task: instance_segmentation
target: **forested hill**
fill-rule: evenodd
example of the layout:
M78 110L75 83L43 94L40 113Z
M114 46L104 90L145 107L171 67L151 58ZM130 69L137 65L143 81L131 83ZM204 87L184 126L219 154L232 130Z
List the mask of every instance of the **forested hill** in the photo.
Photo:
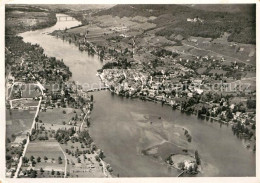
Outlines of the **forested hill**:
M148 4L138 5L134 4L132 5L128 4L126 5L117 5L111 8L101 11L96 14L97 15L101 16L102 15L109 15L123 17L127 17L142 16L146 17L153 16L159 16L163 14L165 14L177 12L182 13L186 12L186 13L191 10L191 8L186 6L180 5L172 5L152 4Z
M214 38L218 38L226 32L231 34L227 40L241 43L254 44L256 43L256 21L255 17L256 7L254 4L232 5L164 5L160 5L117 5L111 8L96 13L97 16L105 15L109 15L123 17L128 17L141 16L148 17L153 16L158 17L153 22L159 27L164 27L156 34L167 37L173 34L180 34L185 37L192 36L196 36ZM188 22L187 19L190 18L192 19L196 17L202 19L203 23L199 21L195 23Z

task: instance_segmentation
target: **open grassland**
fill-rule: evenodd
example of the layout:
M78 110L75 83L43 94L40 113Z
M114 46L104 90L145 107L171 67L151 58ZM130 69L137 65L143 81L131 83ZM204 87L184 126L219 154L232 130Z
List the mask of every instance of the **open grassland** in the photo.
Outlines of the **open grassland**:
M41 94L40 88L36 85L32 84L25 84L21 87L23 88L22 91L22 98L33 98L37 96L40 96Z
M156 27L156 25L148 22L148 19L142 19L141 23L136 21L137 18L125 17L121 18L117 16L114 17L110 15L102 15L104 16L99 16L92 20L98 25L101 27L105 27L118 28L119 31L121 27L122 28L126 28L128 31L129 29L143 31L148 29Z
M7 138L11 138L12 134L17 135L18 135L24 132L25 131L30 129L33 121L36 110L37 109L27 110L22 110L8 109L10 110L6 110L6 134Z
M77 34L82 34L87 36L88 37L99 36L104 35L104 33L108 34L113 32L112 31L106 28L102 28L95 25L85 25L83 26L82 26L74 28L68 30L67 32Z
M66 151L69 150L73 153L66 153L66 156L68 160L68 169L69 177L75 178L76 177L104 177L104 175L102 171L102 167L98 161L96 161L95 157L96 155L91 153L90 150L90 146L88 146L82 143L78 142L75 142L69 141L65 144L61 144L61 146L64 152L68 152ZM88 153L79 155L76 157L75 151L79 152L88 151Z
M41 159L41 161L36 163L34 168L36 169L34 170L40 170L40 168L43 168L43 170L50 171L54 170L55 171L64 171L65 164L64 157L64 156L61 150L60 145L56 140L49 140L47 141L42 142L40 141L31 141L28 146L25 156L25 157L29 159L30 159L32 155L36 160L37 162L37 158L40 157ZM61 162L57 161L59 157L63 158ZM44 161L44 157L47 157L46 161L45 159ZM23 167L26 167L26 165L23 165Z
M247 44L236 43L232 42L228 42L227 39L228 35L224 34L221 38L218 38L211 41L208 40L208 38L194 37L189 38L194 41L186 41L188 40L183 41L183 45L189 47L193 48L195 50L200 50L191 52L191 54L199 56L204 56L199 53L199 51L203 51L203 52L208 54L209 55L217 55L223 57L228 61L233 61L242 62L255 65L256 64L255 59L256 61L256 49L255 45Z
M65 125L63 123L64 121L67 125L69 122L69 121L76 117L77 114L78 118L78 119L82 118L80 109L64 108L55 108L53 109L47 109L47 111L45 112L39 112L39 120L43 120L41 121L45 124ZM75 120L77 121L79 120ZM76 122L78 123L80 122Z
M10 99L14 99L17 98L17 93L21 93L20 98L32 98L40 96L41 94L40 88L36 85L34 84L30 84L32 83L28 84L23 83L21 84L19 83L18 85L14 85L12 90L10 91L12 92L11 95Z
M30 99L21 99L19 100L15 100L11 101L12 103L12 107L15 108L23 107L24 108L32 106L38 106L39 101L34 100Z

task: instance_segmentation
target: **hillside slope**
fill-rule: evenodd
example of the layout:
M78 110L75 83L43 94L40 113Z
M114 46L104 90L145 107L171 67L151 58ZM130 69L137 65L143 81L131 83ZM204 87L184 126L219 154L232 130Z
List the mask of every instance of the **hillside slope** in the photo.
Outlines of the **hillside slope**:
M252 4L248 4L238 5L239 4L227 5L222 4L214 5L180 5L173 4L169 5L117 5L111 8L97 12L95 16L109 15L121 17L132 17L139 16L148 17L153 16L158 17L151 23L155 23L159 27L165 27L155 34L162 36L169 37L173 34L180 34L185 37L192 36L197 36L216 39L220 37L226 32L230 33L228 40L241 43L252 44L256 44L256 6ZM190 19L199 18L203 21L191 22L187 21L188 17Z

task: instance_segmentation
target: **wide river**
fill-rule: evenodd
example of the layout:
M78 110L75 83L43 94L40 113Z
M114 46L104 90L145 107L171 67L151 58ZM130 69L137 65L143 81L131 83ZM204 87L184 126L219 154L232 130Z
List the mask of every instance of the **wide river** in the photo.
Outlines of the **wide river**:
M173 169L169 169L166 165L140 154L138 149L141 137L140 128L132 114L133 113L156 115L160 116L167 121L168 125L179 125L188 129L192 136L192 143L197 149L202 160L213 166L209 172L199 176L255 176L255 154L246 149L241 140L234 136L230 127L213 122L197 119L197 117L184 114L178 111L173 111L170 107L150 102L145 102L135 99L128 99L113 95L108 91L102 91L93 93L95 102L93 112L91 118L91 124L90 133L98 147L104 151L106 156L105 161L112 165L115 175L119 174L120 177L138 177L142 176L149 177L164 177L175 176L179 173ZM63 21L59 21L52 27L40 30L27 32L20 34L24 39L24 41L40 45L45 51L46 55L60 59L63 59L64 63L69 66L72 73L72 80L77 81L82 84L88 85L88 87L96 87L101 83L95 73L102 65L97 56L90 56L85 52L80 52L78 48L74 45L56 38L47 34L53 31L68 28L81 24L77 21ZM171 148L168 146L161 149L163 154L170 154Z

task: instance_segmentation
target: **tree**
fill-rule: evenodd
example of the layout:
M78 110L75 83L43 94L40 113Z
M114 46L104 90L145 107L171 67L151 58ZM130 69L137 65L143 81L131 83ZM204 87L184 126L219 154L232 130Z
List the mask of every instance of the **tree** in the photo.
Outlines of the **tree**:
M197 149L195 152L195 158L197 165L200 165L201 162L200 159Z
M35 159L34 156L31 156L30 159L31 162Z
M32 135L33 135L37 132L36 131L33 127L32 131Z
M247 107L250 109L255 109L256 107L256 100L247 100Z
M184 162L180 162L179 164L178 162L178 168L182 170L184 170L185 165Z
M45 156L44 155L44 160L47 161L49 159Z
M41 157L38 157L37 160L38 163L41 162Z
M194 164L194 169L193 169L196 173L198 170L198 165L196 164Z
M23 164L30 162L28 161L30 160L26 157L23 157L22 162L23 160Z
M40 172L43 173L44 172L43 168L40 168Z
M58 159L58 163L61 164L62 164L62 158L60 156Z
M6 155L6 160L8 160L6 161L11 160L12 156L10 155Z
M36 165L36 161L34 159L32 162L32 166L35 166Z
M229 110L227 110L226 113L226 115L229 120L233 118L233 115L231 111Z
M76 159L78 160L78 163L82 163L81 162L80 158Z
M189 166L188 168L188 172L190 172L190 174L193 170L192 166Z
M38 122L39 118L38 114L35 119L36 122Z
M27 143L27 139L24 139L23 141L23 145L25 145Z
M55 171L53 169L51 172L51 175L54 175L55 173Z
M33 170L30 175L30 178L36 178L37 176L37 172L34 170Z
M14 139L16 136L17 135L13 134L10 136Z
M7 143L10 143L11 141L8 137L7 139Z

